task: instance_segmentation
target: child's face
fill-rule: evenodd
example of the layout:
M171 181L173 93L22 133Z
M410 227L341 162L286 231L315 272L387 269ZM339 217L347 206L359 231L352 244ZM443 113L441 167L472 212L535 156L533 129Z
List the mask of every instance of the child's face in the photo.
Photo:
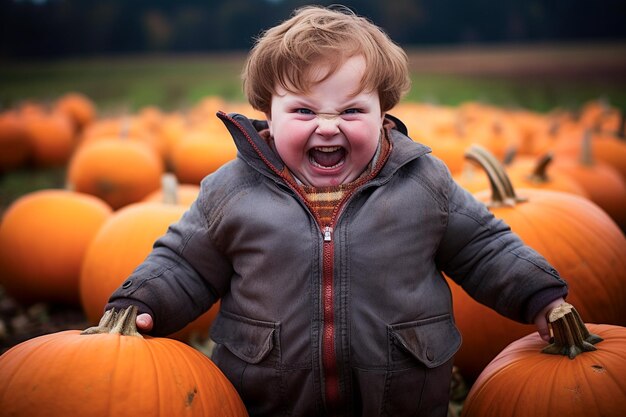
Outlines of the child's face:
M383 119L377 92L360 92L354 95L359 89L360 81L365 70L365 60L360 55L348 59L338 70L322 82L313 84L310 92L294 94L279 86L276 93L272 96L271 113L267 115L270 130L278 153L293 174L305 184L317 187L343 184L355 180L365 169L376 151L382 127ZM313 74L325 74L314 70Z

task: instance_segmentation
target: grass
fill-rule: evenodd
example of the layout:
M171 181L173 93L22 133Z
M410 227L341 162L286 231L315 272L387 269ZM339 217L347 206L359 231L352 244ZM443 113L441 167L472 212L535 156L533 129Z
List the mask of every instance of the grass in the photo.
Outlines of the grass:
M173 110L191 105L206 95L218 95L231 100L241 100L239 74L243 57L226 55L222 56L149 57L101 58L81 60L58 61L45 63L16 63L5 65L0 69L0 103L10 106L28 99L51 101L67 91L80 91L92 98L102 111L122 111L133 112L144 106L155 105L167 110Z
M446 50L409 52L412 70L413 88L405 99L447 105L457 105L467 101L479 101L502 106L527 108L539 111L548 111L556 107L578 108L586 101L602 97L626 112L626 74L615 76L615 67L609 77L605 76L608 56L626 55L626 49L622 44L612 49L596 47L561 48L548 50L538 47L510 52L512 48L486 51ZM242 101L240 74L245 56L239 53L217 55L177 56L138 56L65 60L49 62L4 63L0 68L0 106L8 107L27 99L51 101L67 91L81 91L96 101L102 112L133 112L145 106L154 105L166 110L185 109L208 95L217 95L229 100ZM560 57L558 62L551 62L550 57ZM616 63L626 68L623 58ZM593 64L603 67L596 73ZM534 61L536 66L527 66Z

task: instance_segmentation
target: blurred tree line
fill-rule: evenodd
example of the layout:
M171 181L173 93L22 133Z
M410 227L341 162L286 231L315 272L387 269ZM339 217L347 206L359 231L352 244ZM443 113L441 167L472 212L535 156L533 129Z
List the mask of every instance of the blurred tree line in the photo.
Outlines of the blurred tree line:
M569 0L565 1L543 0L394 0L322 1L314 2L298 0L23 0L0 0L0 58L38 58L154 52L202 52L226 50L248 50L260 31L288 17L294 8L306 4L327 4L341 3L368 17L387 31L395 41L403 45L513 42L626 40L626 0Z

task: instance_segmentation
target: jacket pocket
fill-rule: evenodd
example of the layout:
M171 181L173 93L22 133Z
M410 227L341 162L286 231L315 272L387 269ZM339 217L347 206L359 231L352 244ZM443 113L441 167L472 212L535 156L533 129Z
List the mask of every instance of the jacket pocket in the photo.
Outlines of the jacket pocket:
M280 349L279 336L280 324L276 323L256 320L226 312L220 311L211 329L211 337L216 344L211 358L233 385L242 399L250 415L263 415L280 416L287 415L286 406L285 384L280 365Z
M274 348L276 333L278 332L279 324L251 319L223 311L220 311L211 329L211 337L216 343L224 346L234 355L246 363L257 364L267 358ZM279 361L278 356L274 360Z
M401 417L399 416L445 416L448 408L450 382L454 355L460 346L461 337L449 313L427 319L390 325L388 325L389 366L384 374L384 390L380 399L380 406L376 404L371 408L380 410L380 414L362 414L366 416L375 415ZM361 393L364 398L374 397L376 392Z
M406 354L399 352L397 348L405 352L428 368L435 368L449 361L458 350L461 344L461 336L452 319L452 315L447 314L427 319L391 325L387 328L392 346L390 350L390 360L391 364L406 361Z

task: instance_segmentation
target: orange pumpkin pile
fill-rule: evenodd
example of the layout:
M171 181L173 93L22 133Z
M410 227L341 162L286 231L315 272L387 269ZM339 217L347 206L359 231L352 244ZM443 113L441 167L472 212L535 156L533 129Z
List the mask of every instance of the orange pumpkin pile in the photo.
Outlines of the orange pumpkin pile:
M626 325L626 237L612 219L597 205L588 199L575 194L543 189L513 187L501 164L485 148L473 147L467 152L468 159L479 163L487 172L493 190L476 193L478 199L485 202L496 217L503 219L525 242L546 257L568 283L569 289L568 301L575 305L587 319L593 322ZM480 372L506 345L532 331L534 326L520 324L505 318L471 298L456 283L450 281L453 297L456 322L463 336L463 343L456 357L456 363L463 375L473 380Z

